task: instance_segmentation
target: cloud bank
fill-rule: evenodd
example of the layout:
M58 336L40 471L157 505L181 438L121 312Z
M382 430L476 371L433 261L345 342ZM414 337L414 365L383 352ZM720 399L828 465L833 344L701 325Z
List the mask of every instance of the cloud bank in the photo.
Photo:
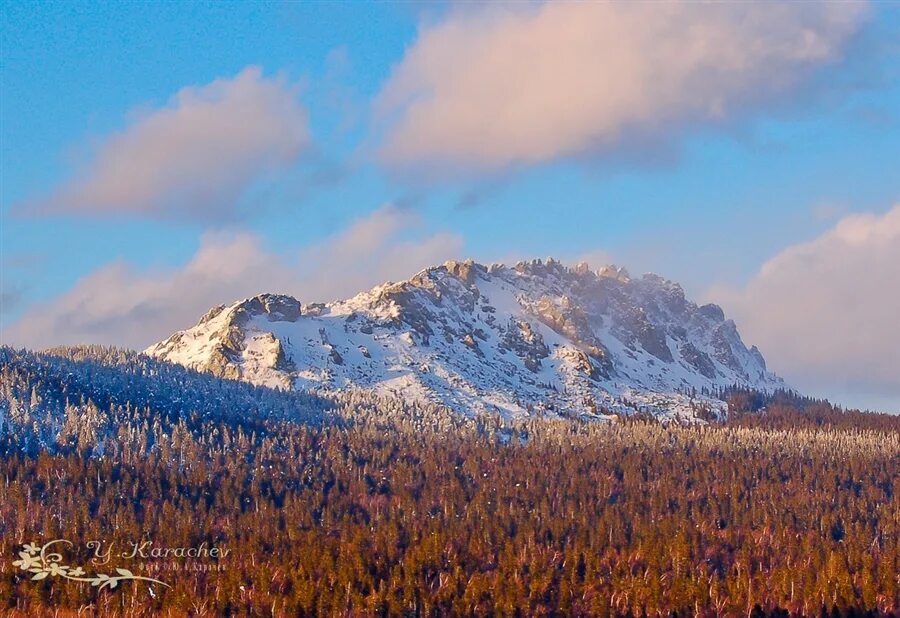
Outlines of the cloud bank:
M865 4L846 2L832 3L572 2L459 8L438 24L423 29L381 90L374 107L383 138L379 157L394 166L469 171L495 171L521 164L534 164L562 157L670 148L670 142L689 126L723 123L788 94L818 67L840 58L864 17Z
M266 292L280 292L294 295L304 302L322 301L348 296L385 281L406 278L422 268L459 256L462 249L462 239L450 233L425 234L415 213L388 205L356 221L339 233L301 251L285 255L266 251L260 238L252 234L206 234L193 258L179 270L141 271L123 263L110 264L84 278L69 291L42 307L34 307L1 334L4 344L39 348L66 344L89 343L120 345L140 349L196 322L210 307Z
M792 246L765 263L752 280L742 290L719 290L711 295L721 298L734 317L745 339L759 345L773 369L785 375L798 389L864 403L865 397L891 406L900 413L900 204L883 215L866 214L846 216L831 229L813 241Z
M181 219L219 220L230 216L244 192L255 180L293 164L310 142L306 110L297 101L297 89L281 78L265 78L258 67L249 67L231 79L218 79L204 86L183 88L162 108L142 113L124 130L110 136L100 143L93 159L83 170L45 199L20 205L19 211L38 213L80 213L104 214L125 213Z

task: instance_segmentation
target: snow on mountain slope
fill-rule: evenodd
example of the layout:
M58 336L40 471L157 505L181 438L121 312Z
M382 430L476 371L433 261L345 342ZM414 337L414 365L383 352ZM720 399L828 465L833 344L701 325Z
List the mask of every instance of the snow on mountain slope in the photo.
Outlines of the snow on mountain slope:
M609 266L596 272L583 265L569 269L553 259L487 267L473 262L449 262L423 271L407 281L382 285L347 300L324 304L303 304L289 296L267 294L210 310L195 326L149 348L146 354L226 377L282 388L364 389L441 403L460 411L495 410L510 416L539 411L568 415L593 415L641 410L663 417L692 420L701 408L721 413L725 404L701 393L737 384L767 391L786 387L781 379L768 371L759 350L745 347L734 325L717 305L698 306L685 299L681 286L652 274L632 280L624 270Z

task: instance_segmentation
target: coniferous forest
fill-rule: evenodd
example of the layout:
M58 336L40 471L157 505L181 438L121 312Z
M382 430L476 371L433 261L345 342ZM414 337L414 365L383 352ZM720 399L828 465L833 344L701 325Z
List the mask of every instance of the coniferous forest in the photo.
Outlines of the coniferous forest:
M729 400L730 416L701 426L663 425L648 419L624 418L607 423L539 418L513 422L491 417L465 419L440 409L365 396L285 393L221 380L110 348L75 348L37 354L0 349L0 607L7 615L495 616L715 616L896 616L900 603L900 418L845 410L784 392L771 396L737 390L720 394ZM218 547L225 556L128 558L113 550L104 564L95 563L92 540L106 547ZM35 580L19 552L62 538L73 545L57 545L57 570ZM123 579L115 586L73 580L120 569L164 583Z
M0 618L900 618L900 55L900 0L162 0L0 0Z

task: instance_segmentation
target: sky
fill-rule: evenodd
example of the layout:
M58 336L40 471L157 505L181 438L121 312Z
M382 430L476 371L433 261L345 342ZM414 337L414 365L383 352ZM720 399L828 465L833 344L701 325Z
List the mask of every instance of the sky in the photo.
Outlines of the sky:
M696 302L717 302L735 320L746 343L759 345L772 369L803 392L852 406L900 412L900 4L892 3L398 3L5 3L0 8L0 341L35 348L86 342L141 348L193 324L209 307L262 292L287 292L306 302L332 300L456 257L505 262L549 256L598 267L614 261L634 274L653 271L679 282Z

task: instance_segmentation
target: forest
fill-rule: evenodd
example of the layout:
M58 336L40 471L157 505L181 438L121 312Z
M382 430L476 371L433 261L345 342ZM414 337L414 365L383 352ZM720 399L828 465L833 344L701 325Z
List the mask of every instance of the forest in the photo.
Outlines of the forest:
M361 395L302 396L229 383L110 349L68 350L42 355L3 349L0 356L0 608L6 615L263 616L864 616L897 615L900 602L900 418L845 410L784 392L768 396L738 390L722 393L732 411L728 420L695 426L664 425L645 418L623 418L607 423L541 418L507 421L497 418L460 419L439 409ZM121 548L148 542L157 547L227 548L226 555L135 559L114 552L100 565L92 548L93 541ZM34 548L57 538L72 544L54 546L57 566L35 581ZM121 574L117 569L161 582L122 578L115 587L70 579Z

